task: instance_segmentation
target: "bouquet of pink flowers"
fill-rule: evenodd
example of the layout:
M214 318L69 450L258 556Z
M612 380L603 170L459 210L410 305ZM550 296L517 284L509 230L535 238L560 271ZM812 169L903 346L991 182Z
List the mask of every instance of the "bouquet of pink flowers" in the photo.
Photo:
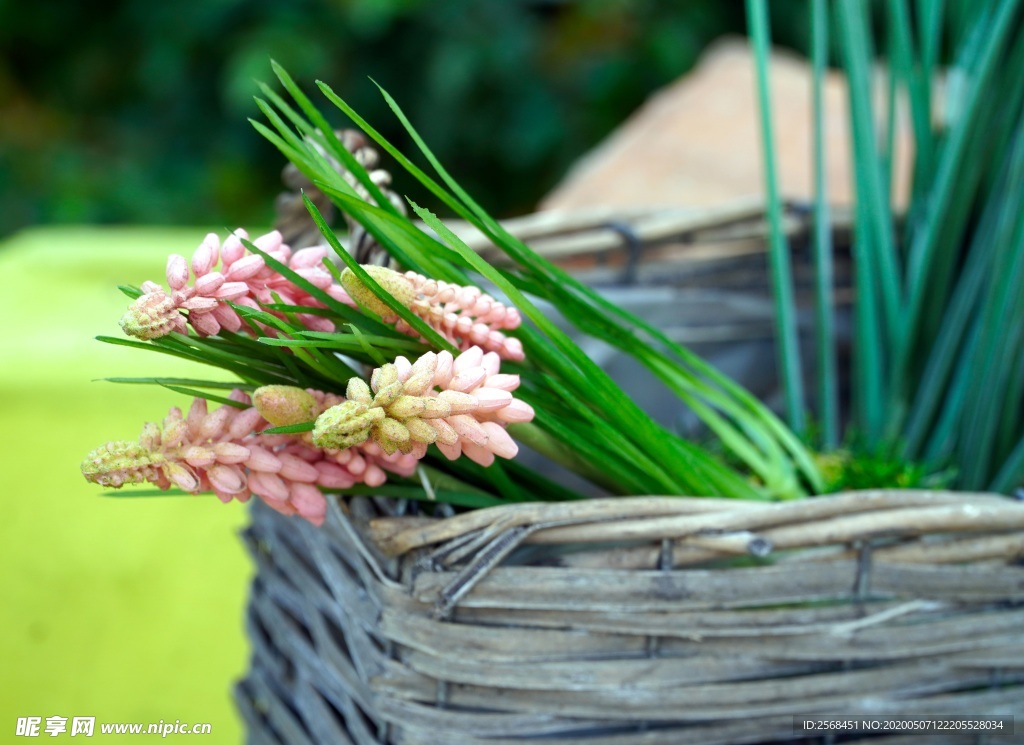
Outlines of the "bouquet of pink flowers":
M113 488L146 482L166 491L214 494L224 502L257 496L279 512L322 523L329 494L370 493L475 507L514 501L579 498L589 493L722 495L751 499L793 498L820 489L821 479L813 459L794 435L752 396L653 327L617 308L508 234L461 190L409 128L445 186L421 171L321 84L326 95L437 198L489 237L505 258L493 266L472 251L432 213L412 204L423 224L410 221L365 139L337 135L284 72L276 70L302 114L269 89L260 104L274 128L256 125L347 218L350 243L386 252L390 267L358 263L307 195L305 202L324 244L292 250L275 230L250 241L242 229L223 240L209 234L191 256L171 255L166 264L166 286L151 282L125 290L133 300L120 325L130 339L100 337L104 340L174 355L229 371L238 382L145 378L195 397L186 413L174 407L160 424L146 423L138 440L109 442L90 453L81 464L86 479ZM663 384L665 397L678 397L703 419L715 441L700 447L654 421L576 344L581 335L598 339L639 360ZM516 464L517 440L593 484L582 493L566 487L543 471ZM539 300L575 329L570 336L537 305Z

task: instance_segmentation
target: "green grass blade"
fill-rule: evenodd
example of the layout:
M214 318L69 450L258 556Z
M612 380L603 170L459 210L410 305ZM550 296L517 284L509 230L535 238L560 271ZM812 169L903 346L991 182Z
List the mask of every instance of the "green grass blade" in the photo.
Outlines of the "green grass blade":
M796 431L802 431L806 425L797 322L789 247L782 227L782 206L779 193L775 159L775 148L771 120L771 104L768 80L769 72L769 35L766 0L746 0L747 15L754 52L760 115L760 121L770 233L770 263L775 311L776 343L780 379L783 385L784 403L788 422Z
M835 302L833 292L834 281L832 237L827 190L826 160L824 130L824 82L828 59L828 0L812 0L811 13L812 35L812 78L814 205L813 250L815 270L815 330L817 395L822 444L827 449L835 449L839 443L839 412L838 374L836 360L837 351L834 327Z

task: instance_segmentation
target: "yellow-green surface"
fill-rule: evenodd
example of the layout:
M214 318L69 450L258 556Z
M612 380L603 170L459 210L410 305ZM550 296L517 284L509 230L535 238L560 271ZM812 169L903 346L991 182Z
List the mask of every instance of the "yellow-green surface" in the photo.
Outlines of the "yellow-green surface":
M83 481L78 466L86 452L110 439L134 439L144 421L161 419L170 406L189 402L182 396L159 388L91 381L105 376L194 375L203 369L165 356L99 343L93 336L122 334L116 323L128 301L115 286L161 280L167 253L190 254L206 232L200 229L77 229L33 229L0 244L0 308L3 320L0 351L0 490L4 502L0 527L0 742L30 741L14 737L18 716L96 716L96 739L119 738L99 735L99 722L210 722L213 734L203 742L239 743L242 731L230 699L231 685L245 670L247 650L242 619L251 566L236 534L247 520L241 504L222 505L213 497L165 497L153 499L114 499L101 496L103 489ZM171 736L166 741L198 741L195 737Z

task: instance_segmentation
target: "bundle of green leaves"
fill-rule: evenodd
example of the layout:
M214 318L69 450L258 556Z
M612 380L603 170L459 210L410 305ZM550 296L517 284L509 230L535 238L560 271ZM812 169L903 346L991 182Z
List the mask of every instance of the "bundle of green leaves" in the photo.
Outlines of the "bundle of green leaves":
M845 439L866 460L938 475L959 488L1009 492L1024 481L1024 367L1020 353L1024 324L1024 210L1024 46L1018 43L1024 19L1020 0L984 0L972 3L893 0L881 6L856 0L812 0L810 17L815 94L813 160L816 185L814 251L817 268L815 343L818 364L814 386L821 445L829 450ZM831 25L836 31L841 62L847 78L855 192L853 366L849 401L840 403L833 314L832 271L821 104ZM774 167L768 81L768 27L764 0L748 0L747 5L760 85L765 162L772 221L772 262L778 324L780 372L786 391L788 424L803 432L808 418L801 373L794 305ZM913 139L911 199L903 215L894 208L894 133L901 120L908 120ZM850 404L847 420L840 415L843 403ZM885 62L877 75L876 54Z
M157 383L196 397L191 413L172 412L162 429L151 424L138 443L110 444L91 454L82 467L90 479L114 486L145 481L190 492L210 488L226 501L233 495L275 491L282 511L315 512L307 489L283 506L282 489L259 468L285 468L260 456L250 461L224 442L233 415L207 411L207 400L245 411L255 405L263 417L259 450L295 457L329 471L308 448L346 449L349 431L373 433L371 452L361 454L389 472L388 480L316 480L307 468L305 473L325 490L443 501L473 507L513 501L578 498L587 494L715 495L747 499L787 499L821 491L822 483L813 457L796 436L761 402L658 329L620 309L509 234L463 190L436 159L389 94L382 93L433 171L431 176L381 136L325 84L318 84L325 97L443 204L487 236L504 257L493 266L469 248L431 212L409 203L424 227L405 216L335 133L327 120L282 68L274 66L290 102L265 85L257 102L270 124L253 123L310 180L382 247L404 274L358 264L309 198L305 203L334 256L309 267L310 256L286 258L272 238L229 238L221 250L230 280L245 278L253 261L274 271L279 293L253 302L240 282L208 282L209 250L191 260L198 290L182 294L190 269L182 256L167 265L171 290L124 288L137 304L122 325L140 340L102 337L104 341L175 355L230 371L238 383L153 378L128 381ZM524 325L498 333L495 350L508 338L498 386L516 375L515 399L535 416L508 415L502 423L513 438L583 478L591 486L576 492L517 462L485 457L470 443L461 452L482 457L455 458L425 429L419 438L391 425L393 396L381 393L398 369L407 388L422 368L479 364L480 355L455 342L413 310L417 294L402 283L415 275L418 288L490 286ZM573 339L598 339L640 362L663 384L665 397L677 397L702 418L715 442L697 444L658 424ZM290 397L301 413L278 418L259 405L269 387ZM404 440L396 455L415 454L415 465L382 461L396 451L395 432ZM424 395L443 398L448 379L438 373ZM188 473L168 468L167 443L171 443ZM575 333L566 333L542 308L553 308ZM230 308L217 310L220 323L202 319L215 302ZM322 437L328 418L345 437ZM481 363L495 374L497 352ZM330 289L307 271L334 280ZM177 312L189 310L189 327ZM247 471L251 489L240 488ZM216 391L237 388L226 398Z
M268 121L252 123L401 270L359 265L309 198L304 201L327 246L317 254L280 252L272 237L232 242L233 279L243 279L257 263L275 276L259 296L247 295L242 283L203 278L203 297L124 288L146 311L123 324L141 340L105 340L186 358L230 372L237 381L143 379L196 397L188 416L173 410L162 428L148 424L138 443L109 444L85 460L86 477L114 486L145 481L190 492L209 489L226 501L257 494L285 512L323 519L323 491L441 501L470 508L537 499L566 500L596 494L714 495L746 499L789 499L836 489L952 483L965 488L1009 491L1024 479L1024 372L1018 352L1024 328L1024 211L1024 47L1010 43L1022 24L1020 0L954 5L896 0L886 5L887 94L878 134L870 69L876 57L870 6L853 0L812 0L810 19L813 48L817 377L812 411L803 386L788 247L784 237L772 146L767 10L765 0L747 0L762 106L779 361L788 426L752 395L655 327L616 306L511 235L457 184L386 91L382 96L419 150L415 161L395 147L324 83L317 84L324 97L447 209L490 239L501 259L489 264L432 213L409 201L415 222L344 143L321 111L281 67L273 66L287 98L264 84L258 105ZM851 400L839 402L830 235L824 171L822 94L830 18L835 21L849 88L856 189L854 359ZM667 400L679 400L702 420L710 436L698 444L657 423L581 347L579 340L598 340L652 372ZM904 101L914 133L913 184L907 214L897 216L892 197L893 131ZM584 479L578 491L514 461L514 439ZM494 323L454 334L438 320L455 297ZM944 42L953 50L942 108L934 91ZM190 271L183 257L167 266L171 289L182 289ZM198 287L209 263L200 252L192 264ZM207 400L243 413L208 412ZM801 436L827 453L814 457ZM501 302L475 288L486 285Z

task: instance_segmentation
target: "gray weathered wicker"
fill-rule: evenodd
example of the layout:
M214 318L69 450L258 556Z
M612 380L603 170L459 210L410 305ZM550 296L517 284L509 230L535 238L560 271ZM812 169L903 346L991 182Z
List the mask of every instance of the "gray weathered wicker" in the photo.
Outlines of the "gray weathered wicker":
M560 745L658 745L800 741L792 717L830 712L861 715L1024 714L1024 503L986 494L875 490L772 505L717 499L641 497L552 504L535 503L481 510L442 519L396 513L403 503L361 498L333 505L321 530L257 504L246 537L258 566L247 619L253 647L252 667L235 691L252 743L371 743L495 745L537 740ZM888 736L871 743L981 742L973 735ZM1011 742L1006 730L983 742Z

